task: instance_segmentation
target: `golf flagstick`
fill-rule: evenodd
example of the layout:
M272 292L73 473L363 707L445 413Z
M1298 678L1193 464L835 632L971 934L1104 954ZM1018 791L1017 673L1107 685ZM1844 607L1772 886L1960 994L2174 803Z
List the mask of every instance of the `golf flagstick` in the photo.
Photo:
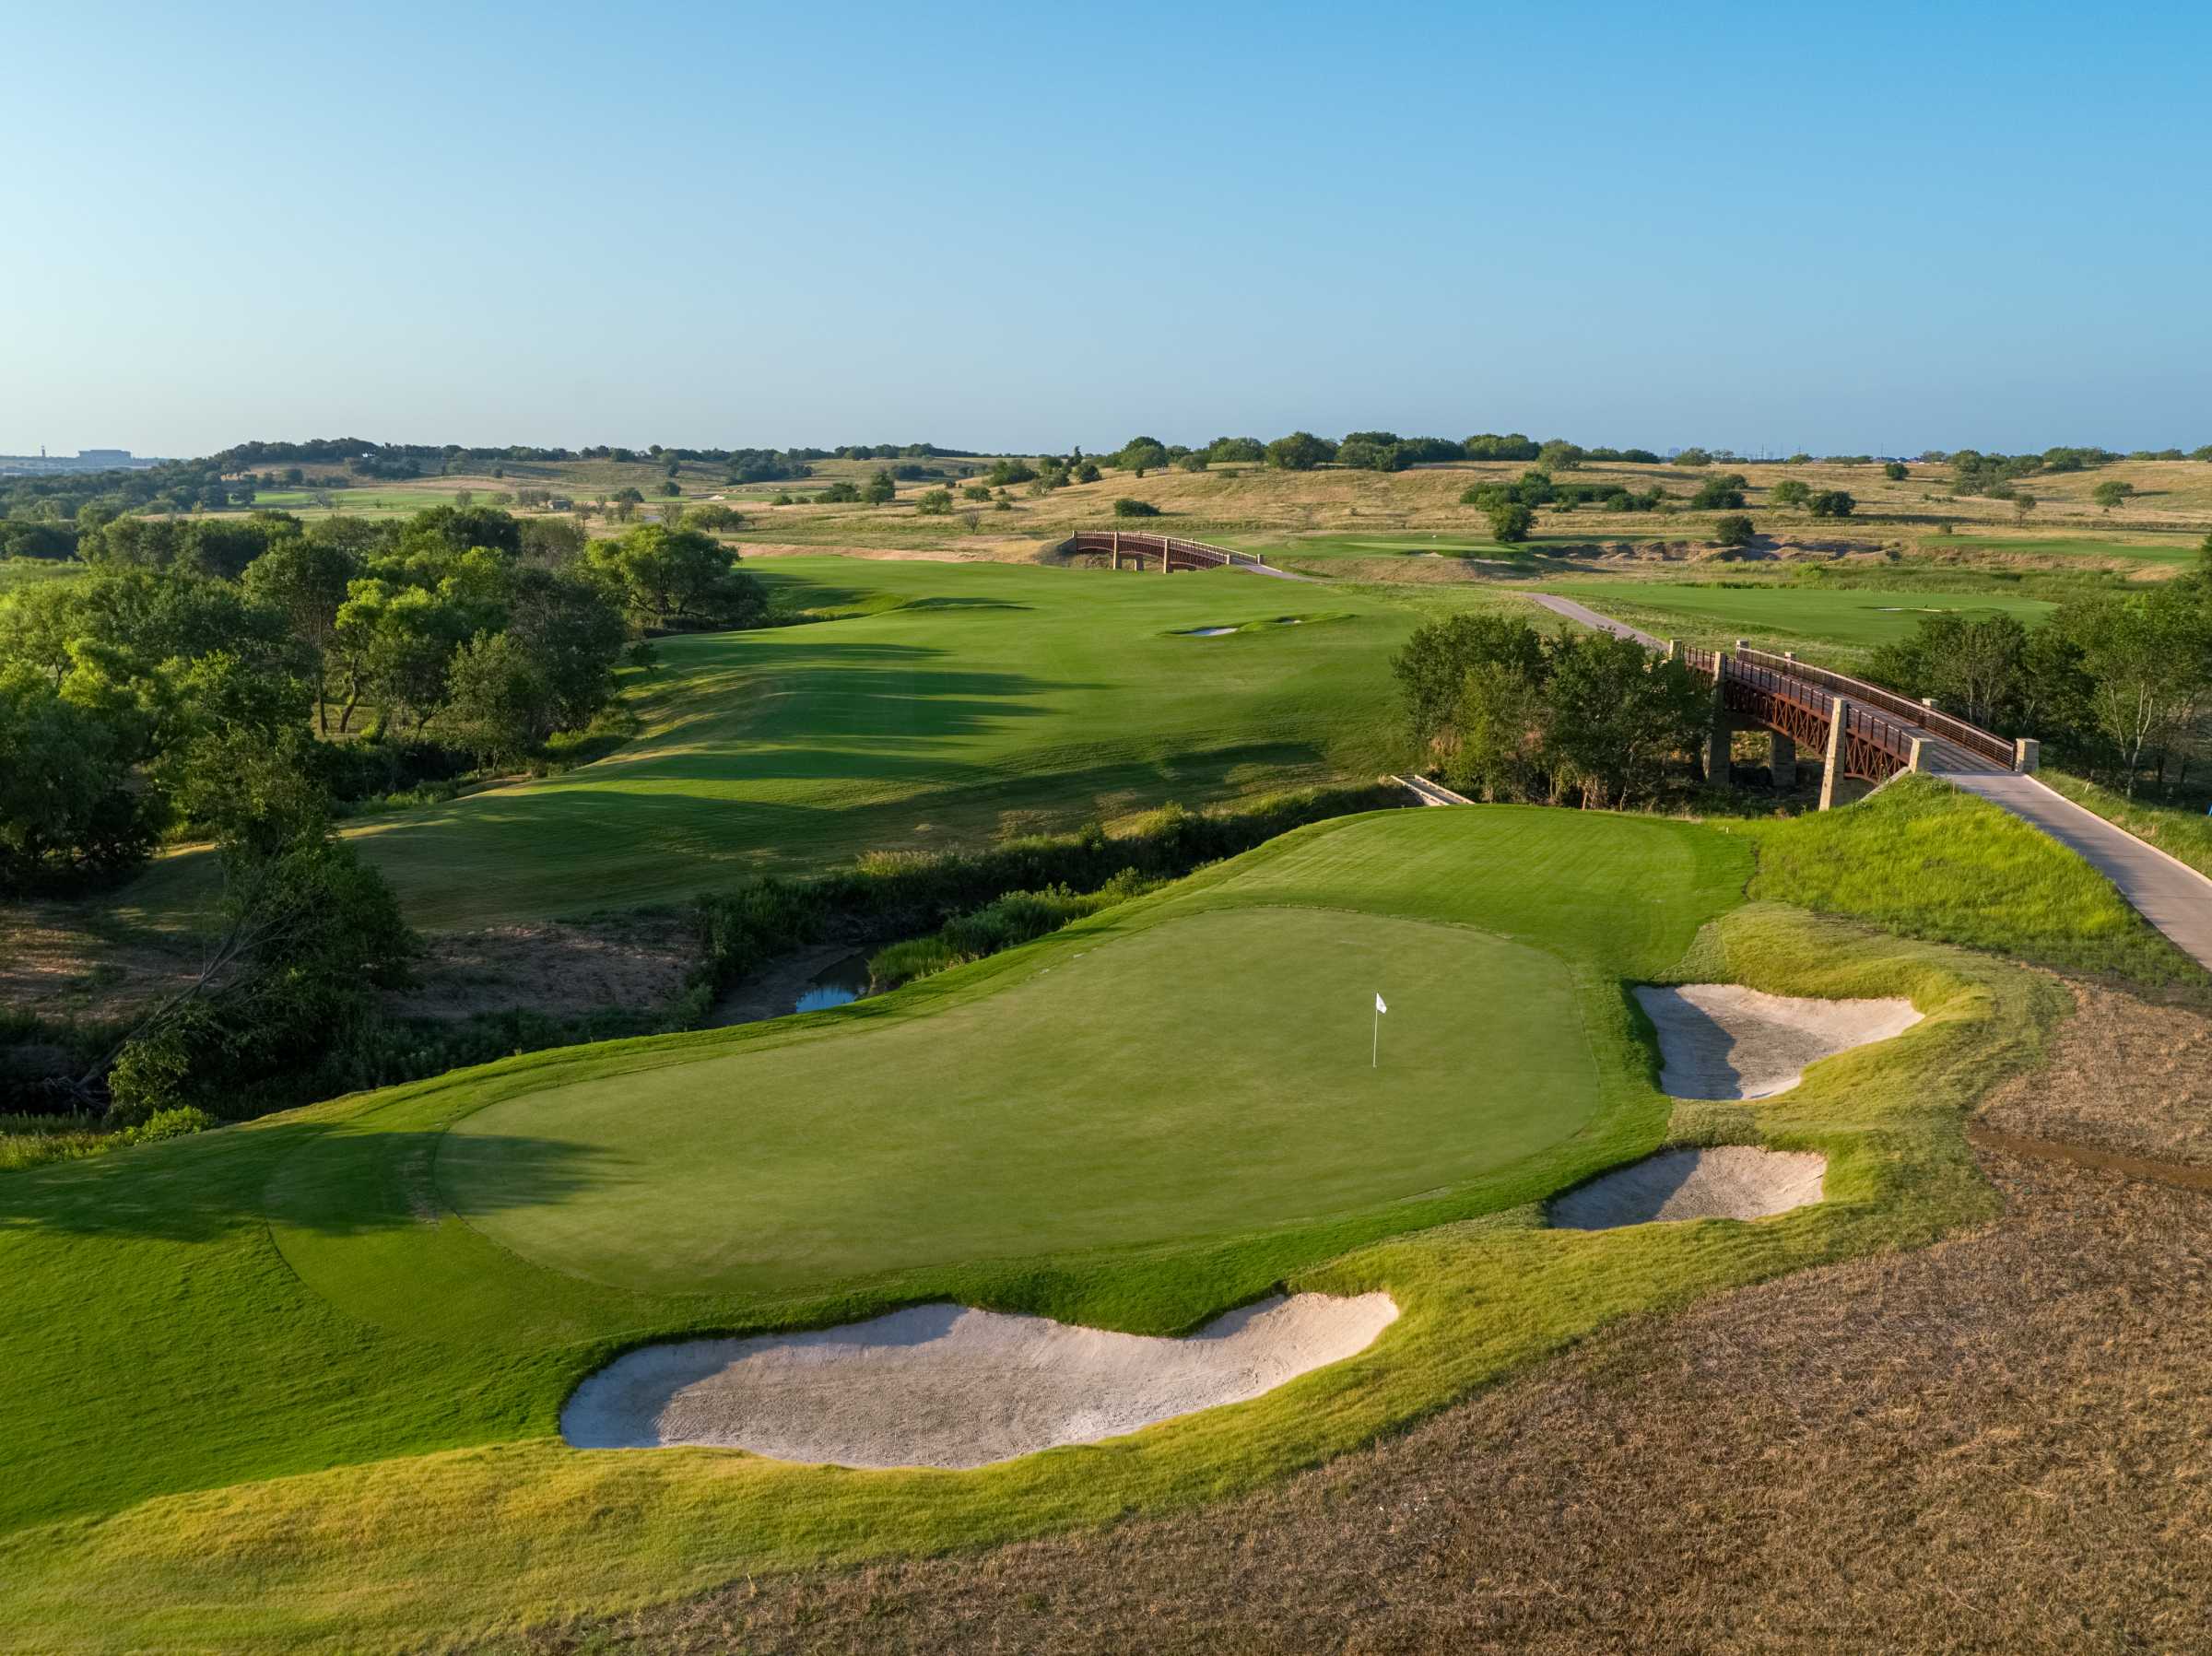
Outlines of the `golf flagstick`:
M1382 996L1377 992L1374 998L1373 1032L1371 1057L1371 1068L1379 1067L1379 1028L1381 1016L1387 1012L1387 1007Z

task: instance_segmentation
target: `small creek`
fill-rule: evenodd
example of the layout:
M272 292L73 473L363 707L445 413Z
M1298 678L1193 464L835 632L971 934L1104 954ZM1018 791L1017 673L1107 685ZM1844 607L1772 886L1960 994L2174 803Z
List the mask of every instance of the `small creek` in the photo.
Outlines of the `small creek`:
M812 1012L848 1004L866 995L870 983L867 955L855 953L843 957L817 972L798 995L790 1010L795 1013Z

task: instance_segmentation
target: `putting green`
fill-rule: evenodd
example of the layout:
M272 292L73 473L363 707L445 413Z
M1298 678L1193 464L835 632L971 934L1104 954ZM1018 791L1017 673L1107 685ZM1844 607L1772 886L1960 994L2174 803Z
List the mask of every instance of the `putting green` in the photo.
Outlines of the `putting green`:
M854 1016L783 1044L572 1084L492 1105L454 1126L438 1156L439 1186L452 1207L498 1244L541 1264L614 1286L660 1292L798 1292L899 1269L1083 1249L1179 1243L1314 1221L1455 1185L1517 1162L1577 1132L1599 1108L1599 1075L1569 969L1558 957L1467 928L1316 908L1203 912L1097 943L994 996L873 1028ZM533 1163L507 1153L520 1141L560 1143L579 1174L548 1195ZM1373 1064L1373 994L1387 996L1381 1066Z

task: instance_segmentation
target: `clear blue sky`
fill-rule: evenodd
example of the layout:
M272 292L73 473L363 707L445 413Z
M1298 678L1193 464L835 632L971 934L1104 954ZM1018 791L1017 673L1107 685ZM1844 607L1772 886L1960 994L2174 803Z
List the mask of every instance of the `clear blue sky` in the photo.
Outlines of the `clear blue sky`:
M1598 443L1859 451L2212 443L2211 15L2202 6L930 6L103 5L13 8L0 150L7 159L0 291L0 452L100 446L193 454L248 438L350 435L385 440L712 445L925 440L979 449L1110 448L1140 429L1168 440L1371 427L1452 436L1503 429Z

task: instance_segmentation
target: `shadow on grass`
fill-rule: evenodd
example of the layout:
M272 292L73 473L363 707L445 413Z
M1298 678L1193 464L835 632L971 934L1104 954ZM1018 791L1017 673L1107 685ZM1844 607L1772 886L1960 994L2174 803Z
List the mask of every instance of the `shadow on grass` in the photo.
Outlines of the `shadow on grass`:
M26 1231L208 1243L241 1230L277 1222L334 1237L435 1224L445 1212L431 1174L443 1130L367 1131L318 1122L288 1122L261 1126L232 1127L83 1160L0 1174L0 1234ZM620 1157L589 1146L537 1137L502 1136L472 1141L472 1154L499 1159L503 1176L472 1212L554 1204L619 1176Z

